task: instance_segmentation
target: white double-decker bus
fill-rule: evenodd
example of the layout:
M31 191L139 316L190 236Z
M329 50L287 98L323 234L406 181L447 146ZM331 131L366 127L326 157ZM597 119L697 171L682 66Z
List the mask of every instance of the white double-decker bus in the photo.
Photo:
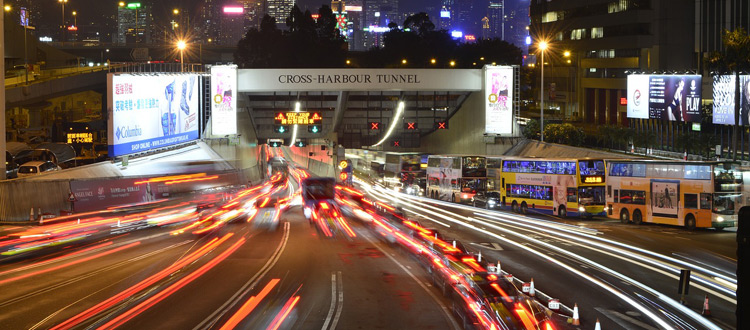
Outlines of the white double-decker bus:
M683 226L689 229L698 228L713 228L720 229L737 226L737 212L742 201L741 197L743 190L743 176L734 163L637 160L614 160L607 162L607 215L612 218L618 218L624 223L656 223Z
M429 155L427 163L427 172L426 195L432 198L460 203L470 202L475 194L486 189L486 181L487 177L486 164L486 157L482 156L444 155Z

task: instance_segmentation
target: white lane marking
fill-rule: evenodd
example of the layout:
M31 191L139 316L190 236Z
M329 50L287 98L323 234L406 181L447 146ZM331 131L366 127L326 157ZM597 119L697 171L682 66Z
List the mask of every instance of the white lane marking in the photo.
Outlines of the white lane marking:
M608 317L620 325L627 329L636 329L655 330L659 329L639 320L632 317L613 310L596 307L595 309L604 315ZM635 328L626 326L622 321L630 323L636 326ZM633 313L631 312L625 312L628 313Z
M336 291L337 287L336 274L335 272L332 272L331 277L331 302L327 316L323 326L320 330L327 330L329 324L333 316L334 311L336 306L337 306L336 302L337 300Z
M498 251L502 251L504 250L500 244L495 242L487 242L475 243L474 242L470 243L470 244L478 246L489 250Z
M249 293L258 283L275 265L278 261L286 246L290 235L290 223L287 221L284 225L284 232L283 237L279 245L272 255L263 267L250 279L228 300L221 306L194 328L193 330L210 328L234 306L241 301L241 298Z
M341 271L337 272L338 277L338 281L337 285L338 291L338 297L336 314L331 325L330 330L335 330L339 321L343 308L343 280Z
M380 251L403 270L418 284L425 290L428 294L440 307L443 312L445 317L452 326L452 328L457 330L461 329L451 315L451 313L448 309L432 291L426 286L411 272L402 264L384 250L380 246L376 245L374 241L370 237L362 236L367 240Z

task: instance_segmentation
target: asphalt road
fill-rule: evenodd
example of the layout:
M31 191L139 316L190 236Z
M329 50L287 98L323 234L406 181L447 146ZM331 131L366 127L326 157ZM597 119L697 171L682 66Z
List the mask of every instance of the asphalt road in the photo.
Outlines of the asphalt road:
M693 282L686 298L687 308L701 314L704 296L709 295L712 320L719 328L734 329L736 297L696 280L696 275L715 274L736 280L735 271L736 267L734 233L709 230L688 231L674 227L625 225L611 220L583 220L531 215L527 217L504 211L490 211L418 198L379 189L370 191L372 196L402 207L406 214L419 220L425 226L439 230L447 237L456 239L475 251L482 251L484 258L501 261L504 270L527 282L534 278L536 288L570 306L577 303L581 310L582 328L593 328L597 318L605 329L619 328L632 329L657 328L669 326L700 329L708 327L700 322L701 316L687 312L677 302L681 298L677 293L680 268L693 269ZM653 319L667 320L661 325ZM699 271L694 267L703 267L706 272Z
M19 262L0 265L0 304L4 312L0 314L0 329L45 329L61 325L77 328L117 326L128 329L207 329L233 325L238 328L267 328L280 323L281 329L450 329L456 326L448 308L449 303L431 286L421 266L405 252L378 239L365 226L353 221L351 225L357 234L355 238L322 238L304 217L299 206L293 206L281 216L282 224L275 233L253 229L248 223L230 224L209 236L198 237L191 234L168 235L173 228L153 228L129 233ZM207 250L198 258L184 265L179 265L213 239L228 237L224 242ZM123 298L73 323L65 323L86 311L90 311L118 294ZM138 290L128 291L173 265L178 265L164 276ZM197 277L197 271L213 265Z

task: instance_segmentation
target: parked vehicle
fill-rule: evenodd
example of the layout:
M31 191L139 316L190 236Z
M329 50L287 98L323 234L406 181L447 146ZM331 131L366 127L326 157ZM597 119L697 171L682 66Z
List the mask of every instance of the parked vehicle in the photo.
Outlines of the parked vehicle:
M57 171L62 169L54 163L50 161L30 161L20 166L18 170L18 178L31 176L46 172Z

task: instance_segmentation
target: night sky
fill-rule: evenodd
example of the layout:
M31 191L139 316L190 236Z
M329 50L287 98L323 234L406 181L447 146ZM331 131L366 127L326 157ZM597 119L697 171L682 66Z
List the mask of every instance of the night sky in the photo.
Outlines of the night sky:
M66 16L70 18L70 12L74 10L78 11L79 25L83 25L92 21L99 21L116 14L117 4L118 1L113 0L109 1L93 0L69 0L66 6ZM191 16L196 17L198 13L199 4L202 0L161 0L154 1L155 5L153 13L157 22L161 22L164 17L171 17L171 12L173 8L191 8ZM442 0L401 0L400 4L402 8L400 11L404 11L415 12L428 6L437 6ZM45 19L59 21L61 13L59 4L54 0L31 0L34 1L43 1L55 4L49 6L43 5L41 10ZM305 8L315 11L323 4L330 5L330 1L320 0L298 0L298 4L304 10ZM474 0L475 8L478 17L485 15L487 4L490 0ZM511 8L515 7L519 2L524 2L528 3L528 0L506 0L506 7Z

